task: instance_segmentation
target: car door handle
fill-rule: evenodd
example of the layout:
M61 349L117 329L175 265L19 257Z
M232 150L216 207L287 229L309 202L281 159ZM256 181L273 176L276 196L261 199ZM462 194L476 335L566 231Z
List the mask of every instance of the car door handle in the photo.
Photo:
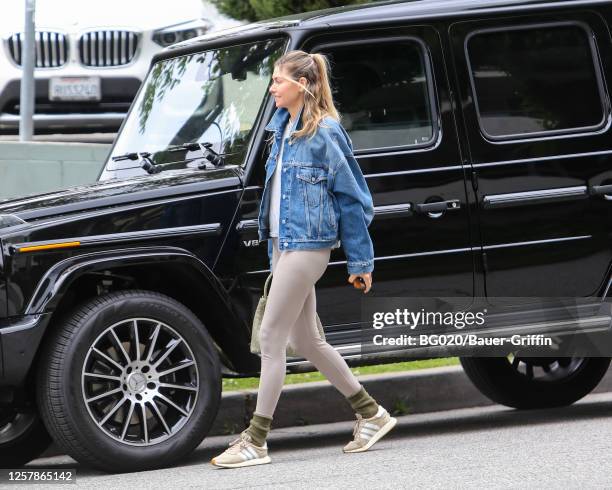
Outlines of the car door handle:
M604 199L608 200L612 200L612 184L608 184L610 185L591 186L588 191L590 196L596 196L600 195L604 197Z
M417 211L424 214L429 213L443 212L443 211L459 209L461 208L460 200L456 199L443 201L427 203L420 203L415 205Z
M249 219L247 220L242 220L236 225L235 229L240 233L244 233L253 231L258 230L258 219Z
M413 207L411 203L403 203L399 204L374 206L374 216L376 220L393 218L408 217L414 215Z

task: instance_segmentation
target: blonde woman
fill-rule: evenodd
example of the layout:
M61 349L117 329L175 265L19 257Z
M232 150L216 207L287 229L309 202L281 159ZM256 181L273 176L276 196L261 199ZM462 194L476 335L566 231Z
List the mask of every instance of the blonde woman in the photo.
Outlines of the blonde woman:
M347 453L364 452L393 428L397 421L366 392L339 353L319 336L316 321L315 284L327 269L332 249L342 246L347 258L348 282L368 293L371 288L374 263L374 251L368 229L373 217L373 203L367 184L353 155L350 138L339 122L339 116L333 102L328 73L328 59L323 55L296 50L287 53L275 62L270 92L274 97L277 109L266 129L273 132L273 144L266 165L266 178L259 215L259 241L268 240L268 254L273 275L260 332L261 370L256 408L248 428L229 444L229 448L211 460L212 465L231 468L271 463L266 440L286 374L286 347L288 343L301 356L308 360L346 397L356 414L354 437L342 450Z

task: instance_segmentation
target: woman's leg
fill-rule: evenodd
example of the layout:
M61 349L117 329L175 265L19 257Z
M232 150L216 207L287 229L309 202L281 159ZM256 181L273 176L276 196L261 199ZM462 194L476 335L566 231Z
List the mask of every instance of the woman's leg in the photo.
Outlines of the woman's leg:
M340 354L319 335L316 320L316 293L314 285L306 299L304 306L290 333L289 342L296 351L312 363L347 399L357 414L357 421L354 430L354 439L344 446L343 451L347 453L360 452L367 450L393 428L397 421L381 406L369 394L356 378Z
M290 334L289 341L293 348L302 356L313 364L347 399L354 411L366 418L372 417L378 410L378 405L356 378L341 355L329 344L323 339L319 335L316 323L316 295L314 285L305 302L304 307Z
M227 450L210 461L213 465L227 467L237 467L270 462L265 441L267 434L271 427L272 417L283 386L286 369L286 347L290 330L302 310L304 302L314 284L323 274L329 261L330 249L322 249L310 251L287 251L280 254L277 247L277 239L273 239L273 277L260 330L261 360L261 373L256 408L248 428L243 431L238 439L232 442Z
M272 417L271 415L265 415L258 413L256 408L253 414L247 431L251 436L254 443L258 446L263 446L268 433L271 429ZM278 238L270 238L272 241L272 272L276 271L276 266L280 257L281 253L278 248Z
M313 284L302 310L290 333L289 342L298 353L313 364L346 398L360 391L361 385L342 357L333 347L320 337L316 323L316 292Z
M272 417L283 387L286 370L286 347L291 329L300 315L305 301L315 284L324 273L330 258L330 249L282 251L273 265L273 277L261 326L260 334L261 356L261 372L255 413L261 416ZM274 249L278 243L274 243Z

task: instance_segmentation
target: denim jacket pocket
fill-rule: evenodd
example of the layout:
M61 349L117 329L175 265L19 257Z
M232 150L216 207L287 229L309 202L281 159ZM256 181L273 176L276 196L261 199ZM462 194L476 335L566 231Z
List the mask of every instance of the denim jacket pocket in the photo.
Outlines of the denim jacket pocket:
M326 169L317 167L298 167L296 177L300 183L300 189L303 200L303 204L308 238L326 238L330 236L331 228L329 221L329 203L327 185L327 173Z
M323 200L323 192L327 192L326 188L327 174L325 169L314 167L300 167L297 171L296 177L304 182L302 185L302 189L306 196L309 207L313 208L321 205Z

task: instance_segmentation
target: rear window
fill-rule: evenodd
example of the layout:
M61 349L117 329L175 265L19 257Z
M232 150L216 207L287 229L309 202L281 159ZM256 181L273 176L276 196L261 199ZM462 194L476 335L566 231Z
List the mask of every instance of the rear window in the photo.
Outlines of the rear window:
M582 25L549 26L488 30L473 34L467 40L467 55L480 126L490 138L511 138L520 135L536 135L595 128L604 123L603 94L601 78L589 34Z

